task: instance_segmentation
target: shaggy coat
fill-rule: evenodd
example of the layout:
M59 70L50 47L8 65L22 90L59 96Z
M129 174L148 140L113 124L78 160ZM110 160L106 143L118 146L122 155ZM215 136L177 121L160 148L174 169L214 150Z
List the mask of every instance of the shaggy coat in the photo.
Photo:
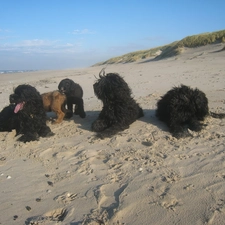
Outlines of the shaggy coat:
M15 105L13 104L8 105L10 106L6 106L5 109L4 107L0 113L0 131L5 131L9 132L16 128L16 124L14 123L16 123L15 119L14 114Z
M18 140L23 142L27 142L37 140L41 137L45 137L52 136L53 134L50 129L46 124L46 114L44 109L43 104L42 98L39 92L33 87L29 85L20 85L15 89L13 94L10 95L9 99L11 104L15 104L13 119L15 121L14 126L16 130L16 135L22 135Z
M105 76L105 72L102 76L100 71L99 78L93 86L95 95L101 100L103 104L103 108L98 117L92 124L92 130L96 132L102 132L102 135L110 136L120 131L127 129L131 123L132 123L136 120L144 115L142 109L131 96L131 90L128 85L120 75L116 73L110 73Z
M67 100L66 95L61 93L57 90L55 91L49 92L41 94L43 102L43 105L46 112L55 112L57 117L57 119L52 123L61 123L64 118L71 118L72 116L72 111L67 110L65 107L66 102Z
M166 123L170 130L170 131L174 137L179 138L183 137L190 136L188 129L199 132L205 125L201 122L209 115L216 118L224 118L225 114L218 114L209 112L208 104L208 100L206 96L203 92L198 89L193 89L184 85L179 86L181 87L175 87L167 92L157 103L156 116L162 121Z
M83 95L83 91L80 85L74 82L73 80L67 78L65 79L64 79L59 83L58 88L61 93L66 95L67 99L67 106L68 110L72 111L75 115L79 115L81 118L85 118L86 116L85 112L84 111ZM75 110L73 111L73 103L75 106Z

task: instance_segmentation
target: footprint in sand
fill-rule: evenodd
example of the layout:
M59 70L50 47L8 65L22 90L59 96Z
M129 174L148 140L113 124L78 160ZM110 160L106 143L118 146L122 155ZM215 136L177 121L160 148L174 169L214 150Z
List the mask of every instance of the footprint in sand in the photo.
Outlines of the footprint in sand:
M163 191L161 192L163 193L158 193L160 199L162 199L166 196L167 196L168 193L170 189L169 187L165 187Z
M161 159L166 159L167 157L167 155L166 154L162 152L158 152L157 154L156 152L156 156L163 158Z
M6 157L0 155L0 165L3 165L6 161Z
M179 180L180 180L180 175L178 175L175 171L171 171L170 173L166 175L161 177L162 181L169 183L173 183Z
M113 183L111 184L106 184L97 186L93 191L88 194L89 196L94 195L96 202L98 206L96 209L91 209L91 214L85 215L84 221L82 221L82 224L100 224L108 224L108 221L113 217L116 210L120 205L120 198L127 186L127 184L120 186L119 184ZM118 220L117 222L112 224L113 225L121 225L124 223L120 223Z
M107 184L99 186L94 190L94 196L95 196L98 207L98 208L101 212L102 209L107 210L107 212L109 213L109 217L110 219L113 215L115 210L119 207L120 201L121 200L119 200L122 193L123 193L127 186L127 184L124 185L120 187L119 184L112 183L114 184Z
M225 173L220 173L215 176L221 178L225 180Z
M28 220L24 223L27 225L29 225L50 224L50 221L58 223L58 222L62 222L65 218L68 212L67 209L63 208L59 208L54 210L53 210L46 213L42 216L39 216L26 219Z
M195 189L193 184L187 184L187 185L183 187L183 189L189 191Z
M169 187L165 187L162 191L161 193L157 193L158 195L158 199L157 204L161 206L166 209L170 210L175 211L175 208L179 203L176 197L170 194L169 193L170 189ZM156 192L158 192L157 190ZM153 190L154 192L154 189Z
M173 197L171 197L164 199L164 200L161 204L161 206L165 208L166 209L170 210L175 211L175 207L178 205L178 201L177 199Z
M55 197L54 200L58 202L62 202L65 204L71 203L70 202L75 200L76 199L78 194L74 194L72 193L73 194L66 192L60 195Z
M223 199L218 199L216 203L212 208L213 213L211 215L210 219L208 220L208 224L210 225L219 224L215 222L218 221L224 221L225 209L225 200Z
M185 160L189 158L190 158L190 156L182 154L179 154L174 156L178 158L181 160Z

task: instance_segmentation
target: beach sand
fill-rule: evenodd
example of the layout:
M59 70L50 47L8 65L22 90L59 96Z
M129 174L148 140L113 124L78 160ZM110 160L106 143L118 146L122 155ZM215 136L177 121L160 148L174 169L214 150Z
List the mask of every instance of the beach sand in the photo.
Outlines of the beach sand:
M225 120L209 118L205 120L206 128L198 133L192 132L193 137L184 138L179 140L171 136L166 125L158 120L155 116L156 102L172 87L183 84L202 90L206 95L209 101L209 107L211 111L225 113L225 51L218 51L224 47L221 43L192 49L186 49L181 55L156 62L150 59L139 62L106 66L105 73L116 72L123 77L132 90L134 99L138 102L143 109L145 116L133 123L130 128L110 138L98 139L91 130L91 124L97 117L103 105L95 96L93 90L93 84L103 66L57 71L41 71L11 74L1 74L0 91L0 109L9 104L9 96L17 85L26 83L34 86L41 93L56 90L60 81L65 78L70 78L82 86L84 93L84 105L87 116L83 119L75 115L69 120L65 120L59 124L48 123L55 136L24 144L17 141L14 132L0 132L0 224L5 225L39 224L44 225L60 224L67 225L174 225L201 225L205 224L214 225L224 225L225 217Z

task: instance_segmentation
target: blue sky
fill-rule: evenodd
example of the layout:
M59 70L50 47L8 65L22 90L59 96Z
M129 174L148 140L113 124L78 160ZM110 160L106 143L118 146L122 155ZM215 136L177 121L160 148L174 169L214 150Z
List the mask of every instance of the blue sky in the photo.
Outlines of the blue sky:
M183 38L187 36L207 32L212 32L225 29L225 0L191 0L187 1L177 0L119 0L20 0L0 0L0 70L27 69L36 69L40 70L49 69L65 69L72 68L87 67L99 62L134 51L148 49L159 46L164 45Z

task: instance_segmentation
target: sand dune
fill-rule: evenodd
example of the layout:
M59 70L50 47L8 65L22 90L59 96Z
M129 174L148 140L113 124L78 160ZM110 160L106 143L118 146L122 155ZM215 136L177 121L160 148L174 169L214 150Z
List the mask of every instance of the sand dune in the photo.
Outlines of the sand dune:
M117 72L122 75L133 91L133 96L144 110L145 116L131 125L128 129L111 138L98 139L91 130L91 123L97 118L103 104L95 97L92 86L102 67L93 67L81 69L54 71L42 71L13 74L1 74L0 93L0 103L1 109L8 104L8 97L17 85L25 83L35 86L40 93L56 90L59 82L65 78L69 78L80 84L84 91L84 104L87 116L84 120L75 115L69 120L65 120L59 124L48 123L55 135L51 137L24 144L16 141L15 132L0 132L1 143L0 160L0 182L1 186L0 197L0 224L27 224L100 225L160 225L168 224L191 225L196 224L223 225L225 220L225 120L207 118L205 122L206 128L199 133L192 132L193 137L178 140L170 135L165 124L155 118L156 101L173 86L184 84L204 91L208 97L210 110L217 112L225 112L225 51L220 51L223 47L222 43L193 49L185 49L182 55L164 60L158 61L148 60L134 63L111 65L106 66L106 72Z

